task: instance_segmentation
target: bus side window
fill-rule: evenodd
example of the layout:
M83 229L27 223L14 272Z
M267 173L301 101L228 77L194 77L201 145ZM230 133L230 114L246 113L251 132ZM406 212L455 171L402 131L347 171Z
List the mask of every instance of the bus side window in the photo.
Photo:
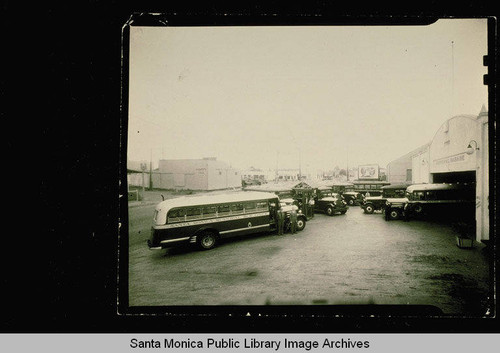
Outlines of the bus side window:
M201 219L201 208L197 207L193 207L191 208L187 208L186 211L186 219L188 220Z
M231 213L234 214L242 214L243 212L243 204L241 203L235 203L231 205Z
M244 205L245 213L251 213L256 212L256 203L254 202L246 202Z
M436 192L432 191L428 191L426 197L427 200L435 200L437 199Z
M256 211L260 212L264 211L268 211L269 210L268 203L266 202L257 202L256 209Z
M184 221L185 219L185 214L184 209L173 209L175 210L171 210L168 214L168 223L172 223Z
M221 216L226 216L230 214L230 208L228 204L224 204L226 205L219 205L218 208L218 215Z
M415 199L418 200L423 200L425 199L425 195L424 192L420 191L416 191L418 192L415 192L415 197L416 195Z
M203 216L203 218L212 218L216 216L216 214L217 208L214 206L206 206L202 208Z

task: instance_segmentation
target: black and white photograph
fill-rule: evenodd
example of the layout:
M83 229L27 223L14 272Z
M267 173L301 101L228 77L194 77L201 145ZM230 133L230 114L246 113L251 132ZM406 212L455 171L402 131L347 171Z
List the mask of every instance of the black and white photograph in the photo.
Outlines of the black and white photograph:
M293 307L318 312L341 308L367 314L378 307L401 316L489 318L495 315L493 251L490 236L490 163L488 73L488 20L484 18L444 18L424 24L396 25L296 25L183 26L161 21L146 26L132 17L124 26L123 89L126 117L122 131L126 170L127 223L119 251L127 254L125 263L119 262L120 269L126 268L127 276L119 278L124 312L148 313L162 307L162 312L183 308Z

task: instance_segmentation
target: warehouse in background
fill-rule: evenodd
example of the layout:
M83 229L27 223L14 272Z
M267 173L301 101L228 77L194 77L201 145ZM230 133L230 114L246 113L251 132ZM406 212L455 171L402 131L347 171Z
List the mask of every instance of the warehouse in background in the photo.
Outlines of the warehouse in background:
M389 163L387 167L388 181L394 183L405 181L410 181L415 184L420 183L475 183L476 195L476 240L485 242L489 241L489 153L488 130L488 113L484 104L478 116L468 115L461 115L453 117L444 122L435 134L431 142ZM405 175L407 180L401 180Z
M233 169L227 162L219 161L214 157L208 157L201 159L196 159L160 160L158 169L152 172L152 184L153 188L158 189L193 190L216 190L241 187L241 176L239 170Z
M412 183L417 183L428 182L428 175L423 177L418 174L419 172L414 170L413 163L413 158L418 155L428 152L429 143L416 149L393 161L388 164L386 169L387 175L387 179L391 184Z

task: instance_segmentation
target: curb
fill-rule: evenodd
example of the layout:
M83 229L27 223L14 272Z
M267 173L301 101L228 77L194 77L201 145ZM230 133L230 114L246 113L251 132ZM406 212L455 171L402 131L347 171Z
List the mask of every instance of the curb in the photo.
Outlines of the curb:
M129 202L128 203L128 207L131 208L143 206L154 205L158 203L159 202L153 201L131 201Z

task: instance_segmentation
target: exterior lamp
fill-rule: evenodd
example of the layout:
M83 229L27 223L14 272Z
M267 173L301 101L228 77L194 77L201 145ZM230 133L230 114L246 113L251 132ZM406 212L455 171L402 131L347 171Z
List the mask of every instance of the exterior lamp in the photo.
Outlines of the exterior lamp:
M476 141L475 140L471 140L467 147L466 153L470 155L476 150L479 150L479 148ZM472 143L476 144L475 145L475 147L472 146Z

